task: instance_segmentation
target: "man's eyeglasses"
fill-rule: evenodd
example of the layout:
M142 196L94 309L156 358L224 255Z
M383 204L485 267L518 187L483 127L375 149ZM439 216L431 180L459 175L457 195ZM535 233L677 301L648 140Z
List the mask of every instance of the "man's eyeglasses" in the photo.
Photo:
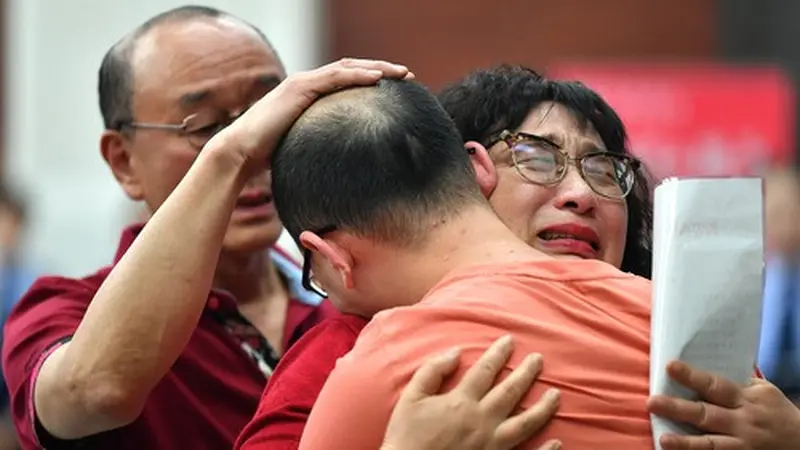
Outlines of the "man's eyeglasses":
M632 156L604 151L589 152L574 158L567 154L560 146L545 138L537 135L519 132L515 133L505 130L486 144L487 149L500 141L505 142L511 151L514 165L522 177L532 183L551 187L561 182L566 175L569 163L573 164L591 189L600 196L616 200L623 199L632 191L640 161Z
M125 122L121 122L116 128L117 132L126 129L145 129L175 131L186 137L190 144L196 148L201 149L211 138L238 118L243 112L233 116L216 111L205 111L188 116L179 124L165 124L138 122L131 121Z
M311 264L312 252L308 249L303 249L303 256L302 283L303 288L316 294L324 298L328 296L327 292L324 290L315 278L311 268ZM336 230L336 226L328 226L312 231L319 236L329 233Z

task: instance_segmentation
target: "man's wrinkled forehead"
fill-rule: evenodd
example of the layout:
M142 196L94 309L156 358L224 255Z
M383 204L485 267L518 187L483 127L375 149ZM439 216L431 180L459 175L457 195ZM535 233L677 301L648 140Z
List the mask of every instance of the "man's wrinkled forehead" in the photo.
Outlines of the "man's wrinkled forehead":
M250 26L234 18L226 17L211 18L201 17L163 23L149 30L137 39L132 50L130 60L137 89L161 88L178 89L182 86L190 85L238 74L271 83L285 79L285 70L271 46ZM201 85L196 92L185 92L180 96L194 97L203 95Z

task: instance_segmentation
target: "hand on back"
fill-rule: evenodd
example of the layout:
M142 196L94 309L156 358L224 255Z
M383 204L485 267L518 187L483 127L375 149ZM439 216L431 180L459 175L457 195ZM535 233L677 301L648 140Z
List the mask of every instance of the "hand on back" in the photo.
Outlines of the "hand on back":
M549 391L532 407L516 415L513 412L535 381L542 368L541 355L530 355L506 378L495 385L495 380L504 368L513 351L513 343L507 336L495 342L466 374L456 387L448 393L438 394L445 379L455 371L459 363L459 354L457 350L430 360L418 370L398 401L389 424L381 450L510 450L537 433L554 416L559 404L559 393L555 390ZM561 447L559 441L547 441L538 450L555 450Z

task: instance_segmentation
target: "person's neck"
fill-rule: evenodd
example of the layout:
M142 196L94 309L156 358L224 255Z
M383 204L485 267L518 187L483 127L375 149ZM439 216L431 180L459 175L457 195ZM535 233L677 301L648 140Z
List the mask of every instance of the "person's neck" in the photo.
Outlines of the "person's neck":
M267 302L271 299L285 294L285 288L277 268L269 256L267 251L247 255L227 254L223 253L220 258L215 276L214 287L231 293L240 305L254 303Z
M393 262L390 268L391 278L402 284L402 288L394 291L404 298L398 298L398 305L403 304L407 305L417 303L437 284L446 276L453 271L471 266L497 263L501 264L518 261L529 261L533 259L550 259L551 257L532 248L514 234L488 206L477 205L466 210L458 216L452 217L433 225L424 244L418 248L396 251L380 257Z

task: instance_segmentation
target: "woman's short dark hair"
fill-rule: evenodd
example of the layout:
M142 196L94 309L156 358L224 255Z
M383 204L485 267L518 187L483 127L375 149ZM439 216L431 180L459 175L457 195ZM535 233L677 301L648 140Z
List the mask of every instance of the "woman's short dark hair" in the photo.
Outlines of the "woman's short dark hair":
M438 96L440 102L456 124L464 140L486 143L503 130L517 130L533 109L546 101L562 105L572 112L579 121L593 126L610 152L630 154L626 130L619 116L601 96L582 83L575 81L550 80L531 69L522 66L503 65L493 68L475 71L459 81L445 88ZM647 278L651 277L652 237L652 215L651 178L645 167L641 166L637 171L634 189L626 199L629 217L626 246L621 269Z

